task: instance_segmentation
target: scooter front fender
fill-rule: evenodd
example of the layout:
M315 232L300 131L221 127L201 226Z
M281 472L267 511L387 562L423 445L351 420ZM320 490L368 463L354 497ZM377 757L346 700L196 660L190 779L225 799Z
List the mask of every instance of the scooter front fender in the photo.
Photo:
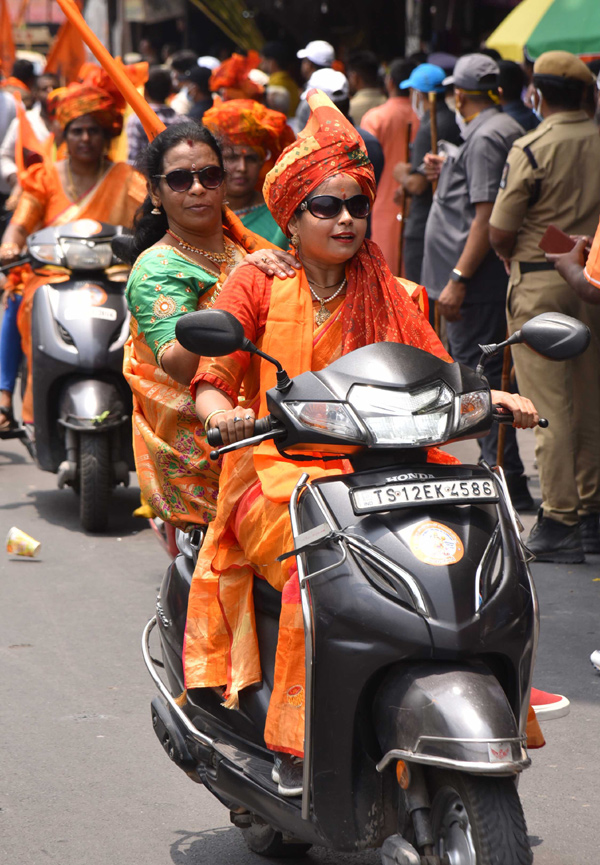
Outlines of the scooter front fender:
M399 760L485 775L513 775L528 767L531 762L527 755L525 738L519 735L518 724L505 694L496 678L484 665L472 666L450 663L419 662L394 664L389 670L377 693L374 703L374 722L383 756L377 766L378 771L382 771L395 760Z
M59 421L63 426L77 431L96 432L102 432L121 425L128 420L127 410L122 397L115 384L97 379L74 379L67 383L59 398Z

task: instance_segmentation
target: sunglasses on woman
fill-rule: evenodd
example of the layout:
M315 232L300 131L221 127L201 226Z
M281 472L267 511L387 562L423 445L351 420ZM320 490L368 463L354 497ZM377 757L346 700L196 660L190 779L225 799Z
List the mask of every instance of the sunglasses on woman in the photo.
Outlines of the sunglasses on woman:
M370 210L370 200L366 195L358 194L350 198L344 199L331 195L321 195L315 196L302 202L300 206L300 210L304 211L308 210L314 217L321 219L330 219L336 217L341 211L344 206L352 218L359 219L365 219L369 216Z
M215 189L221 186L224 180L225 174L223 169L219 166L208 166L200 170L176 169L166 174L154 175L154 179L165 179L171 190L175 192L184 192L189 190L193 187L194 175L198 178L199 183L206 189Z

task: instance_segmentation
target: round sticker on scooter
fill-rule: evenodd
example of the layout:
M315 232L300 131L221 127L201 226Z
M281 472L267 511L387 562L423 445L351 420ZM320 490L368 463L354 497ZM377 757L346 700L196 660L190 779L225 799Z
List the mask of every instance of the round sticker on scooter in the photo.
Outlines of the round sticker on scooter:
M450 528L438 522L432 521L424 521L416 526L408 540L409 546L416 558L427 564L435 566L445 566L459 562L464 554L464 547L458 535Z

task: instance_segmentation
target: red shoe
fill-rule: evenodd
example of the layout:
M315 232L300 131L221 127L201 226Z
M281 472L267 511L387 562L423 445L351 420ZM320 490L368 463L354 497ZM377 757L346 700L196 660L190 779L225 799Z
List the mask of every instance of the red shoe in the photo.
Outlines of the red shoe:
M548 692L542 691L532 687L531 691L530 702L536 714L537 720L547 720L559 718L570 713L570 701L564 696Z

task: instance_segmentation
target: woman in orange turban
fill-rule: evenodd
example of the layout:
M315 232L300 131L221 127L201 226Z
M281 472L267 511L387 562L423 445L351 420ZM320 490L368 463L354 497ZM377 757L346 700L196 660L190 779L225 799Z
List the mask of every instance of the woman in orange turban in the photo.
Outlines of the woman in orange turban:
M242 322L246 336L267 353L278 358L292 377L305 371L322 369L341 355L373 342L394 341L414 346L451 360L412 297L421 290L417 285L394 277L375 243L365 239L367 217L375 194L374 173L358 133L323 93L314 90L307 96L312 114L298 141L283 152L264 184L268 207L297 250L302 269L292 279L271 278L251 267L240 270L226 283L216 306L231 312ZM306 471L312 479L346 471L345 461L325 462L317 458L296 463L282 458L272 442L230 453L224 459L216 517L208 533L194 573L188 609L184 663L187 688L225 686L226 707L236 707L238 691L262 679L253 611L253 573L259 573L283 594L274 682L265 730L265 745L277 753L273 776L282 795L300 795L304 738L304 633L296 569L277 562L277 557L293 547L288 508L289 498L300 475ZM267 415L265 392L275 384L274 366L255 356L240 351L226 358L202 359L192 383L198 416L210 427L218 426L226 443L252 435L255 416ZM493 393L493 400L515 412L518 425L532 427L539 419L531 402L517 395ZM429 461L455 462L453 457L432 448ZM244 408L237 403L243 385Z
M230 207L248 229L283 249L288 249L289 241L277 224L265 203L262 193L263 182L268 170L272 167L284 148L294 141L294 133L288 125L284 114L274 111L251 99L233 99L216 105L204 113L202 122L221 141L224 161L227 172L227 195Z
M74 84L63 90L56 103L56 119L63 133L68 157L53 163L45 161L32 166L18 178L23 191L10 223L4 234L0 248L0 263L5 265L19 258L28 235L40 228L55 225L63 225L76 219L87 218L116 225L132 226L135 212L145 198L145 181L135 169L124 163L112 163L106 156L106 149L110 140L121 132L123 118L110 95L101 89L83 84ZM24 294L17 320L24 350L31 368L30 316L34 292L38 286L49 280L48 276L33 276L29 268L23 268L17 277L12 273L12 288ZM23 422L33 423L30 378L23 404Z

